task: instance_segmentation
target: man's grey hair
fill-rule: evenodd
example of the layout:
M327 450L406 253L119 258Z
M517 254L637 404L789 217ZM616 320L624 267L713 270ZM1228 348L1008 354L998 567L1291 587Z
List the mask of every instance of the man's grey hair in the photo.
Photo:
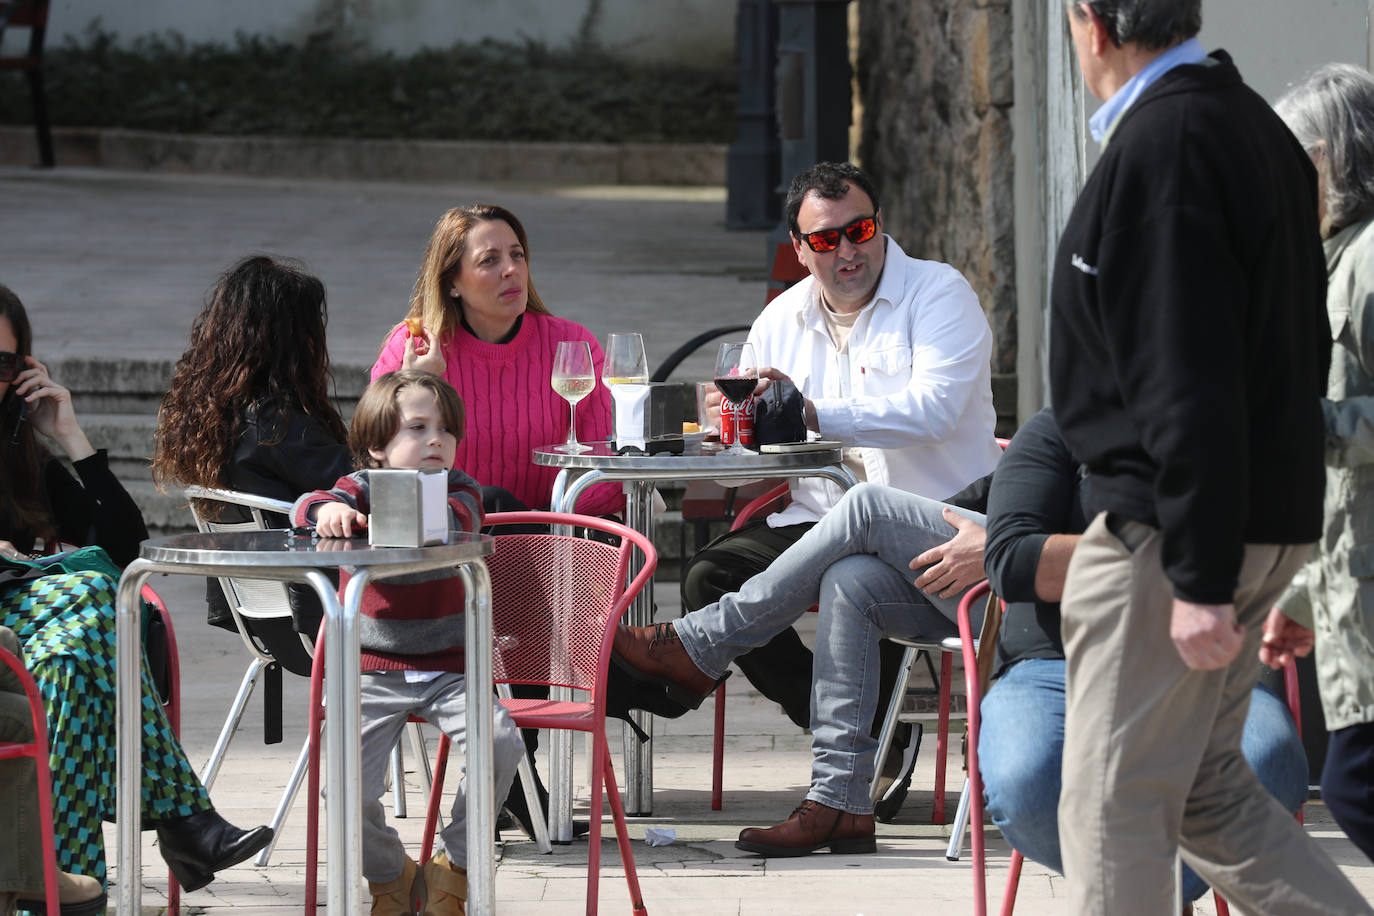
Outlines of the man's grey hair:
M1276 110L1303 147L1311 153L1324 141L1325 201L1324 235L1374 216L1374 78L1363 68L1348 64L1328 64L1316 70L1285 92L1275 105Z
M1201 0L1066 0L1070 14L1082 19L1087 17L1081 6L1088 5L1103 20L1109 38L1116 47L1133 43L1145 50L1162 50L1196 35L1201 29Z

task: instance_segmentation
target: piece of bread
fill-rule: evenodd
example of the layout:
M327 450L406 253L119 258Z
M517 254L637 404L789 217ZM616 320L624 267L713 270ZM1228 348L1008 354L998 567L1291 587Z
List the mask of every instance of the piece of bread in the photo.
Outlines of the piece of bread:
M405 323L409 337L422 337L423 331L423 324L421 318L406 318Z

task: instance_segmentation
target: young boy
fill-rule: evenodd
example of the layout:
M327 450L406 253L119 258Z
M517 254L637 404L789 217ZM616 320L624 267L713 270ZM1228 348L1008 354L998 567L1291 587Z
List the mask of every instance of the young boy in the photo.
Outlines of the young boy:
M459 786L447 827L439 834L443 850L421 868L406 855L397 833L385 823L382 795L389 756L411 714L439 726L459 748L465 741L465 707L463 597L461 582L450 570L438 570L374 583L363 598L359 627L362 647L361 744L364 809L363 870L373 897L372 916L399 916L416 911L411 901L425 898L424 916L462 915L466 898L466 803L464 785ZM440 377L421 371L396 371L379 377L363 392L351 424L349 440L360 470L339 480L333 489L302 495L293 506L293 524L313 524L321 537L349 537L367 527L370 504L368 468L448 468L451 528L475 533L483 517L476 481L452 466L463 425L463 405L455 390ZM505 798L525 747L509 713L497 704L493 733L495 798Z

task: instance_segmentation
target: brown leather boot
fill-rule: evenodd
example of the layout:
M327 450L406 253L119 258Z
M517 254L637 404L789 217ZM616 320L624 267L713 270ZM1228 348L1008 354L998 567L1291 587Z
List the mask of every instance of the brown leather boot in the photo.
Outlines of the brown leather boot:
M416 880L419 869L418 864L406 855L401 875L391 881L383 883L369 882L368 887L373 899L370 912L371 916L412 916L417 910L416 901L417 897Z
M465 916L465 904L467 897L467 878L465 870L451 864L445 853L439 853L423 866L423 876L428 895L422 911L422 916Z
M825 847L838 854L872 853L876 851L874 816L870 814L851 814L807 799L782 823L770 828L747 828L741 832L735 846L739 849L772 857L792 857L805 855Z
M686 653L671 621L646 627L634 627L618 626L614 637L613 660L634 679L662 684L671 700L691 709L699 708L703 700L712 693L720 682L712 679L700 670Z

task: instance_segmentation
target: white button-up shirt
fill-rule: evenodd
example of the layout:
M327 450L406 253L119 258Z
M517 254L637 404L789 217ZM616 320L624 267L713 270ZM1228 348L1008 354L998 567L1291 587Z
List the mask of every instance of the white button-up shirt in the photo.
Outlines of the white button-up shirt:
M846 369L828 334L818 301L819 285L809 276L775 298L753 324L749 336L760 364L782 370L815 406L821 436L862 448L867 480L937 499L946 498L992 470L1002 453L994 437L995 417L990 383L991 331L973 290L959 272L946 264L909 258L890 237L886 237L885 266L873 300L864 306L852 330ZM804 477L792 483L792 504L767 519L772 527L818 521L843 495L837 484Z

